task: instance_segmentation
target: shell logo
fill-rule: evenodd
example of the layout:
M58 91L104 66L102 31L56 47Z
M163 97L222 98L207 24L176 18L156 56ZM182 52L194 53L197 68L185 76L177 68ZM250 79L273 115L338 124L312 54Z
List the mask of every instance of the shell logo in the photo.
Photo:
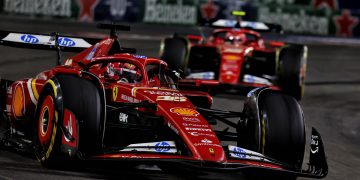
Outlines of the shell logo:
M185 116L197 116L200 114L197 111L192 109L179 107L174 107L176 108L172 108L171 107L170 112L175 113L178 115Z
M236 61L240 59L240 57L236 55L225 55L224 54L223 59L230 61Z

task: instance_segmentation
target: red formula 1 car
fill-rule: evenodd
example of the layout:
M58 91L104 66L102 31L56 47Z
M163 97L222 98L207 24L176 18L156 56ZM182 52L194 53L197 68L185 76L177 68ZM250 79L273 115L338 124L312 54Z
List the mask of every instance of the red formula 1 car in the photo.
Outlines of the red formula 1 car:
M120 47L115 31L121 29L129 29L119 25L102 25L103 28L111 29L111 36L93 44L88 39L59 36L55 33L53 36L14 32L1 32L1 44L22 47L64 50L85 49L80 53L65 60L64 64L40 73L35 77L15 81L1 80L0 96L1 124L1 143L6 146L17 148L33 147L36 156L43 165L50 166L58 163L59 159L63 157L91 160L111 160L120 162L135 161L142 163L152 163L164 168L188 168L194 170L217 171L245 171L248 175L271 174L277 176L294 177L298 176L320 178L325 177L327 173L327 164L320 134L313 129L311 140L309 170L302 170L305 144L304 120L301 108L294 98L266 88L255 89L249 93L242 112L233 112L210 109L213 100L207 92L189 90L194 87L205 88L217 85L216 81L205 80L183 81L167 69L167 64L161 60L133 54L134 49ZM234 130L233 132L227 130L217 131L211 127L221 121Z
M211 25L222 28L214 30L210 36L206 38L204 35L183 35L175 34L174 37L167 38L162 42L160 54L160 58L166 61L172 69L181 69L184 73L186 79L216 79L226 88L230 87L234 88L255 87L269 86L273 89L280 89L300 100L303 94L306 67L307 51L307 47L302 45L288 44L274 41L266 42L257 31L272 31L281 32L281 26L272 24L268 24L257 22L247 22L243 21L237 25L235 20L218 20ZM233 28L238 26L243 28Z

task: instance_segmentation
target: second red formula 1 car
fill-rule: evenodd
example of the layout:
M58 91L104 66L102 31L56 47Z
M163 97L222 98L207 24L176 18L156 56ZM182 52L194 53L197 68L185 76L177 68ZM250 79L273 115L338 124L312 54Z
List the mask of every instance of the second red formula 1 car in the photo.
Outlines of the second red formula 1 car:
M272 24L267 24L259 22L248 22L244 21L238 22L234 20L218 20L211 25L222 28L216 28L208 38L203 35L183 35L175 34L174 37L166 38L162 43L161 47L160 58L164 60L174 69L181 69L184 73L186 79L216 79L224 86L233 88L270 86L274 89L280 89L300 100L303 95L306 68L307 52L307 47L303 45L287 44L275 41L266 42L257 31L272 31L281 32L281 26Z
M5 146L21 149L28 147L35 150L35 155L44 166L56 165L61 160L72 158L83 160L110 160L120 162L152 163L164 168L187 168L198 171L246 172L250 176L265 175L293 178L298 176L320 178L325 177L328 169L321 137L314 128L311 137L309 170L302 170L305 144L305 133L304 120L301 108L297 101L292 97L267 88L256 88L248 94L242 113L210 109L213 98L206 92L189 90L196 87L205 89L217 85L217 81L207 80L181 81L177 73L168 69L164 61L134 54L134 49L121 47L115 30L130 28L118 25L101 25L102 28L111 29L111 36L95 43L83 38L60 36L55 32L52 36L15 32L1 32L1 44L28 48L55 49L65 51L83 50L78 54L66 60L63 64L40 73L35 77L16 81L0 80L0 107L1 113L0 130L0 142ZM222 122L235 131L230 131L226 128L218 131L212 128L218 122Z

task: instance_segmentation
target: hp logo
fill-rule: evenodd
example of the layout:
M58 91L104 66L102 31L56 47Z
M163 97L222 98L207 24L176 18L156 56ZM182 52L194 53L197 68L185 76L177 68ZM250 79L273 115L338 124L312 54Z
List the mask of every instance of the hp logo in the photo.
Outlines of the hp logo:
M28 43L35 44L39 42L39 39L36 37L32 35L24 34L26 35L22 35L21 38L22 41Z

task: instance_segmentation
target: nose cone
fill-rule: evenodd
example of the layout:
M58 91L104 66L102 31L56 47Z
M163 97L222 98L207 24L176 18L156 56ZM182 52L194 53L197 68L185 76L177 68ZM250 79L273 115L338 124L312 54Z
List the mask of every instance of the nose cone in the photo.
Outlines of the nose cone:
M161 113L165 115L165 119L168 120L168 125L176 130L187 146L192 153L194 158L199 160L215 162L224 162L226 159L225 153L215 133L211 127L201 114L189 103L191 102L185 102L181 104L176 104L176 107L172 106L168 103L162 102L158 102L158 106Z

